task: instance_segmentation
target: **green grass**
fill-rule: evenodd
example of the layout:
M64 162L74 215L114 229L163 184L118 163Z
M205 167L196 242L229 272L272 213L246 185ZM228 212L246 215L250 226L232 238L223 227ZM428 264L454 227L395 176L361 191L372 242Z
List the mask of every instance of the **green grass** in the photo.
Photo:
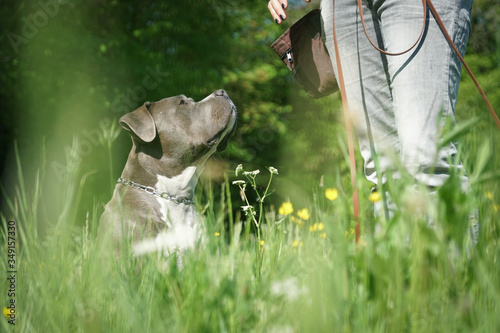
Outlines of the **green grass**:
M433 196L422 190L416 194L405 180L391 185L392 196L399 207L391 221L377 221L372 216L371 204L363 194L360 202L364 208L361 221L362 239L357 245L354 241L350 194L342 190L333 202L324 197L324 187L316 187L307 207L294 203L294 212L283 217L266 199L272 192L273 184L266 190L253 186L256 177L261 177L265 184L271 174L263 167L259 175L237 178L246 181L246 191L258 191L264 203L252 205L249 216L233 214L233 208L247 204L242 201L232 202L229 195L241 189L227 180L220 191L207 182L200 185L197 205L206 217L206 242L184 256L182 270L173 261L151 256L138 259L130 257L115 260L108 245L96 242L99 216L103 209L100 201L88 208L86 216L76 214L86 179L70 172L60 187L66 200L58 207L59 216L52 220L43 217L48 205L57 205L43 198L42 171L31 185L25 183L21 163L18 159L18 185L14 195L7 198L9 206L2 214L2 272L7 272L7 221L16 220L16 308L15 327L4 317L0 322L1 332L426 332L500 332L500 291L499 196L496 175L488 173L486 167L473 174L476 181L470 194L461 194L455 176ZM467 215L475 207L479 207L481 222L478 245L473 248L467 243ZM2 279L0 299L7 306L9 285ZM484 148L478 161L488 160L488 149ZM296 213L306 207L311 217L301 214L302 220ZM434 229L426 226L430 215L436 223ZM377 223L381 229L375 233Z

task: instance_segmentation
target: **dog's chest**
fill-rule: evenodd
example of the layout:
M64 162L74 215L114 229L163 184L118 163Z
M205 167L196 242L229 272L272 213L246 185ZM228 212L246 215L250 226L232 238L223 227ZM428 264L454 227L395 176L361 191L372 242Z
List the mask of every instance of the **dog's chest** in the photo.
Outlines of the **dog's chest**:
M194 206L193 204L176 202L173 200L156 197L157 202L159 203L161 220L170 228L177 226L191 226L195 224L197 218ZM195 177L196 167L188 167L180 174L171 178L161 175L157 175L157 183L155 187L158 191L167 193L169 196L177 198L189 198L194 191L197 179L192 179ZM194 182L191 189L191 184Z

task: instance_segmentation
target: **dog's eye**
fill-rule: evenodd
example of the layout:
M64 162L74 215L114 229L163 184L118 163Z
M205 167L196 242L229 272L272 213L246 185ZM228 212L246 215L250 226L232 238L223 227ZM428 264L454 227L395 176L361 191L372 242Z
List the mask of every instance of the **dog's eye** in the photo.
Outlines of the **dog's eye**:
M182 105L186 104L186 102L184 99L180 100L179 105L179 106Z

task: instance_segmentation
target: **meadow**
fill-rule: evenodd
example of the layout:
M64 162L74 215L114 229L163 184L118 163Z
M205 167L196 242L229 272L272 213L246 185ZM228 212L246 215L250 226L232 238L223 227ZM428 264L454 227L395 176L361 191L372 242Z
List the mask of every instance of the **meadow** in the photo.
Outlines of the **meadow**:
M294 1L287 24L275 25L264 1L201 0L190 2L187 16L185 1L43 1L6 2L0 9L2 18L0 144L1 175L0 226L0 308L0 332L281 332L500 332L500 132L494 127L471 80L463 74L456 111L457 124L446 129L442 142L459 141L459 155L468 173L471 187L467 194L461 191L456 172L434 194L416 186L410 176L387 184L396 208L390 220L374 217L374 206L381 198L370 194L371 185L364 179L359 151L357 155L361 239L356 244L345 133L338 94L313 101L300 89L269 45L292 23L320 2ZM124 165L130 146L130 137L119 128L117 119L147 101L155 101L182 93L199 100L223 87L240 110L237 130L225 152L214 157L219 174L208 169L197 188L196 206L205 218L205 242L183 256L181 269L173 259L154 255L134 259L126 250L120 258L114 258L109 244L97 241L99 218ZM475 0L471 20L472 29L466 59L498 112L500 108L500 45L498 0ZM480 218L477 242L469 230L469 215L477 210Z
M14 196L7 198L8 208L2 214L2 272L15 271L15 282L1 284L0 297L4 306L4 317L0 322L3 332L338 332L498 332L500 328L499 202L495 184L499 174L487 168L491 155L491 143L487 141L475 151L476 169L470 176L473 189L466 194L462 193L455 174L434 194L414 187L409 179L389 184L397 209L389 221L374 218L371 205L381 198L361 194L361 240L355 243L350 191L341 181L333 186L310 185L313 190L308 206L288 200L278 205L272 204L275 180L280 178L279 168L263 167L258 170L247 170L244 165L226 172L226 179L219 187L208 181L199 184L196 205L206 218L206 242L184 255L181 268L172 260L157 255L135 258L125 252L118 261L113 257L109 245L96 242L98 219L103 209L102 202L95 201L83 217L76 209L85 184L85 177L80 177L76 171L66 173L61 187L63 200L57 220L43 221L41 212L54 203L44 200L43 167L34 177L33 183L26 183L22 160L17 159L17 183ZM479 207L480 225L477 246L472 241L467 227L468 215L475 207ZM448 137L454 137L464 129L456 128ZM244 194L241 200L234 200L234 192ZM8 309L12 298L15 302L15 312ZM432 227L427 226L430 218L436 222ZM15 241L14 251L7 245Z

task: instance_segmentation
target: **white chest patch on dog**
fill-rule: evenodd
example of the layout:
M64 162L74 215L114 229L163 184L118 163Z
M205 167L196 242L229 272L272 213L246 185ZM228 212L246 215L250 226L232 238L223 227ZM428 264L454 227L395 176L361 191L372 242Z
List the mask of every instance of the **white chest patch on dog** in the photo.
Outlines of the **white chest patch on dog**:
M161 217L168 227L160 233L153 239L147 239L133 245L133 250L135 255L142 255L147 253L160 251L167 255L178 249L183 249L192 248L197 240L200 236L200 231L198 217L194 205L190 204L178 203L168 199L156 198L160 205L161 209ZM192 197L200 172L194 165L185 169L180 175L170 178L159 175L157 177L156 190L167 193L171 196L180 197Z
M183 197L187 198L192 196L198 179L195 166L190 166L184 170L181 174L171 178L160 175L156 176L158 180L155 188L159 191L164 192L173 197ZM179 223L191 225L194 223L189 219L193 218L192 214L193 206L174 202L170 200L157 197L156 199L159 203L161 207L162 219L169 227L173 227L174 225Z

